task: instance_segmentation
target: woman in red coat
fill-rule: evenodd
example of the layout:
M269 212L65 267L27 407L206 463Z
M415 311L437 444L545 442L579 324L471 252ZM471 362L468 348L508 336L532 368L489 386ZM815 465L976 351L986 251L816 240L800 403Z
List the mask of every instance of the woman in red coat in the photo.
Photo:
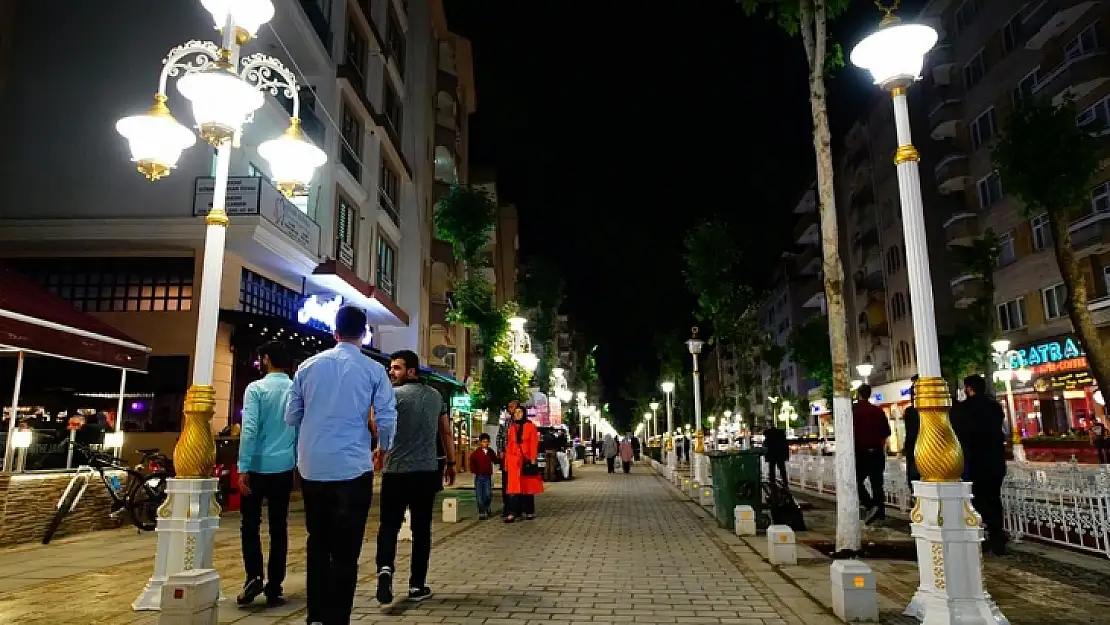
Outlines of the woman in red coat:
M505 523L512 523L519 517L530 520L535 518L535 508L534 495L544 492L542 477L537 470L535 475L524 475L525 462L534 465L539 451L539 433L537 427L527 419L523 407L517 406L513 414L513 418L506 435L506 447L503 464L507 479L506 492L508 514L505 519Z

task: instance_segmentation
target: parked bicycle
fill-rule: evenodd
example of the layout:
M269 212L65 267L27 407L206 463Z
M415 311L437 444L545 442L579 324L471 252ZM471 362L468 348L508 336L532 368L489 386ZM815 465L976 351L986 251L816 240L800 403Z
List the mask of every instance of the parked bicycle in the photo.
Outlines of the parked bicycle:
M142 461L134 468L128 467L114 457L77 442L70 442L78 452L85 456L89 464L80 465L56 504L56 511L47 526L42 542L48 545L65 516L77 506L93 478L98 477L105 486L112 501L110 516L114 519L126 511L131 523L141 531L153 531L157 523L157 510L166 499L166 480L173 476L172 462L169 457L155 450L138 450ZM127 476L126 484L122 483L118 475L108 475L107 471L123 471Z

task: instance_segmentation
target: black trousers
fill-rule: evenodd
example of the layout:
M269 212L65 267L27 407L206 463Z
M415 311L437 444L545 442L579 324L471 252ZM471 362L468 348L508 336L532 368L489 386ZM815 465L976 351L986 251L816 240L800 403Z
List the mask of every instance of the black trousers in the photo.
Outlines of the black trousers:
M381 503L381 522L377 540L376 564L379 570L384 566L394 570L398 536L403 523L406 509L410 510L410 525L412 536L412 549L409 588L420 588L425 585L430 555L432 517L436 494L441 489L442 477L438 471L403 473L385 473L382 479L380 499Z
M624 473L629 473L631 469L632 463L631 461L628 462L622 461L622 469Z
M502 470L501 473L502 480L501 481L502 511L501 515L504 519L509 513L509 500L506 491L508 479L508 475L506 471Z
M885 518L884 474L886 461L885 454L881 449L869 449L865 450L857 450L856 459L857 483L860 503L866 508L879 507L879 518ZM870 494L864 484L865 480L870 483Z
M1007 539L1003 527L1003 506L1001 500L1002 477L985 477L972 480L973 503L975 510L981 515L987 534L986 543L992 547L1000 547L1006 545Z
M784 459L767 460L768 468L769 483L773 487L777 487L776 478L776 468L778 473L781 484L786 490L789 490L789 484Z
M373 472L369 472L350 480L328 482L304 480L302 486L308 535L307 548L307 564L308 622L319 622L325 625L347 625L350 620L358 573L358 564L373 493Z
M294 481L293 470L279 473L267 474L248 472L251 493L241 495L241 543L247 581L263 577L263 557L260 530L263 501L267 503L270 549L266 578L267 582L264 591L267 596L282 596L282 585L285 577L288 547L288 510Z
M615 465L616 457L607 457L606 460L608 473L615 473Z
M535 495L509 495L506 506L510 514L517 518L523 515L535 515Z

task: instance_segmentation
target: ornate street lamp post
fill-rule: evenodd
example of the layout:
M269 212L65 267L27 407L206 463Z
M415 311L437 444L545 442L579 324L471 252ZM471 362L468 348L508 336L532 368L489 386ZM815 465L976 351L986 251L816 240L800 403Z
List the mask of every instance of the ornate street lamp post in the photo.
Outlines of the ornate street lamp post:
M676 468L677 460L675 455L676 451L674 448L674 433L675 431L673 417L673 393L675 389L675 383L672 381L665 381L660 384L660 389L664 392L666 404L667 433L663 448L666 455L666 462L668 469L668 477L673 479L673 475Z
M919 24L905 24L893 15L894 0L877 31L860 42L851 52L851 62L870 71L876 84L892 94L898 146L894 158L899 182L910 293L914 302L912 313L920 378L916 385L916 406L922 419L914 457L922 480L914 482L915 505L911 513L912 535L916 538L920 585L905 613L929 625L959 622L1007 622L983 588L980 543L982 539L981 521L971 504L971 484L961 481L964 462L961 448L946 416L952 400L941 372L918 162L920 157L912 142L906 89L918 79L927 53L939 39L934 28Z
M279 60L257 52L240 60L239 49L275 14L271 0L201 0L223 37L220 44L195 39L172 49L164 60L152 108L145 114L127 117L118 121L115 129L128 140L132 158L140 172L153 182L170 174L184 149L196 143L194 134L175 119L168 108L167 81L178 76L177 90L190 101L199 134L217 150L213 205L206 218L206 231L192 379L184 404L185 417L180 438L173 452L177 478L167 481L167 499L159 511L157 553L154 574L132 608L139 610L160 609L161 588L168 577L183 570L212 568L213 541L220 510L214 499L219 480L211 477L215 460L215 447L211 424L215 407L213 373L226 233L229 218L225 209L231 151L254 112L263 105L266 92L293 100L289 127L281 137L261 143L257 152L270 163L272 176L280 190L287 195L303 194L316 169L326 162L326 153L305 140L300 124L298 86L295 76Z

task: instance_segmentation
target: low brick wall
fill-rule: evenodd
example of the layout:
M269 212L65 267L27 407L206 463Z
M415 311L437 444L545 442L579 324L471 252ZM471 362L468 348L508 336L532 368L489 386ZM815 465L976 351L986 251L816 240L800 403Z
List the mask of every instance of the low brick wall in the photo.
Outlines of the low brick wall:
M54 514L58 500L71 479L72 473L0 474L0 547L31 542L41 541L47 524ZM122 520L110 518L111 498L97 476L94 476L76 508L66 516L55 536L62 537L90 531L120 527Z

